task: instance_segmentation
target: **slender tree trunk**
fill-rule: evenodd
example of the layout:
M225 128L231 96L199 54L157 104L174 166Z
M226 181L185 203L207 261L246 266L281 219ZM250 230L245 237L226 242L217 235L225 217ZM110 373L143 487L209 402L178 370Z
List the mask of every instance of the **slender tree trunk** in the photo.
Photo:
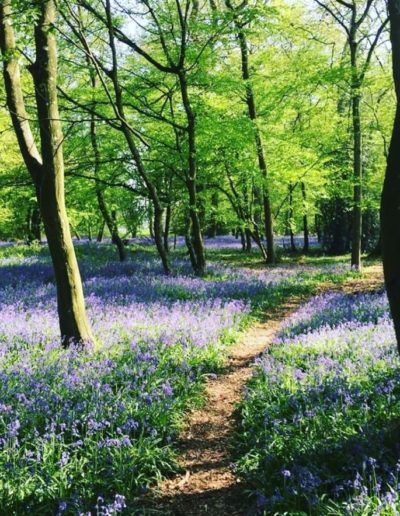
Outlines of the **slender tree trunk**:
M245 252L246 250L246 240L245 231L241 229L240 228L239 232L241 243L242 251Z
M355 95L352 99L352 110L354 141L354 166L353 171L354 177L353 208L352 246L351 265L353 269L360 271L361 269L361 250L362 228L362 144L361 131L360 108L360 95Z
M304 212L303 219L303 230L304 238L303 249L303 253L307 254L309 251L309 230L308 223L307 206L307 202L306 187L304 182L301 182L301 187L303 203L303 208Z
M248 109L249 118L253 122L255 142L259 169L263 179L263 189L262 193L265 231L267 251L267 263L275 263L276 259L274 241L273 220L268 183L268 174L261 132L257 124L257 112L253 89L250 80L250 75L247 40L246 35L236 20L236 25L238 32L238 37L241 55L242 73L242 77L245 83L246 93L246 102ZM231 2L228 0L226 5L232 10Z
M97 238L97 242L101 243L103 239L104 232L105 226L106 225L104 219L103 219L100 224L100 226L98 232Z
M190 216L191 215L189 215L186 227L185 237L185 241L188 251L193 270L196 271L197 263L197 259L192 240L192 220Z
M28 243L37 242L41 243L41 222L40 209L38 205L36 205L28 210L27 221Z
M393 61L393 72L397 101L397 107L391 141L387 161L387 165L381 201L381 225L382 253L385 283L395 330L398 348L400 353L400 226L399 222L400 204L400 86L400 0L388 0Z
M294 252L296 251L295 240L294 242L293 223L293 219L294 215L293 210L293 188L292 184L289 184L289 203L288 222L288 226L289 230L290 238L291 251Z
M168 204L166 210L165 215L164 236L164 248L167 253L169 252L169 234L170 230L172 213L172 209L170 204Z
M261 237L258 231L252 231L251 234L252 237L255 242L259 248L261 252L263 258L266 263L268 263L268 254L266 248L265 248L261 239Z
M75 236L78 241L82 240L79 232L76 226L74 226L70 221L70 227L72 232Z
M64 183L63 136L58 108L57 89L57 54L55 34L53 28L56 15L54 0L44 0L40 5L39 19L35 28L36 61L32 68L34 81L41 142L41 152L43 161L40 194L40 207L56 278L59 321L63 345L67 346L72 340L79 343L94 341L86 314L81 279L69 227L64 196Z
M246 228L245 233L245 248L246 252L250 252L252 248L252 239L251 232L250 230Z
M150 237L153 239L155 238L154 231L154 222L153 211L153 207L151 203L149 203L148 212L148 224Z
M148 191L150 199L156 212L155 216L159 217L160 212L162 215L162 205L159 199L157 190L147 173L146 169L143 163L139 149L134 139L132 129L129 124L125 115L122 89L119 82L117 52L114 35L114 28L112 16L111 0L106 0L105 4L106 14L106 21L112 58L112 65L109 76L113 84L115 99L113 104L113 108L121 123L121 130L124 135L127 144L134 161L139 174ZM162 237L162 230L157 229L157 235L155 235L152 217L149 212L149 223L150 235L155 239L157 248L166 274L170 274L170 267L167 253L164 247ZM153 208L149 203L149 210ZM158 219L157 224L161 221ZM94 62L96 66L96 58Z
M199 214L199 209L197 195L197 173L196 150L196 129L195 116L189 99L188 88L185 71L181 71L178 75L182 100L186 115L188 124L187 128L188 140L188 168L186 182L189 198L189 214L191 221L191 232L192 248L196 259L195 263L192 262L195 274L199 276L204 276L206 269L206 265L205 252Z
M362 227L362 138L361 125L360 104L361 100L359 75L357 58L358 48L358 44L355 40L354 28L352 28L349 44L350 46L352 73L351 92L352 120L353 132L353 182L354 180L353 192L352 238L351 266L354 270L361 271L361 249Z
M163 265L164 271L167 275L171 272L170 269L168 256L167 251L164 245L163 224L163 214L164 210L156 205L154 208L154 238L157 249Z
M95 190L99 209L110 233L112 242L117 248L119 259L122 262L126 260L127 256L124 244L119 234L116 218L112 217L109 212L105 198L103 188L100 182L99 178L101 158L97 140L97 128L94 111L91 115L90 126L91 145L93 151L94 161ZM94 94L96 86L96 75L91 71L91 83Z

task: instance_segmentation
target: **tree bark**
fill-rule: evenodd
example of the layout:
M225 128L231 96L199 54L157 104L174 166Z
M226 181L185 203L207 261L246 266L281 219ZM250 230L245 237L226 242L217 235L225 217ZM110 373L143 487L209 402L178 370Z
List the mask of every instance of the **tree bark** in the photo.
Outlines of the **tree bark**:
M192 108L189 97L187 80L185 71L183 69L178 75L182 100L187 119L188 149L188 169L186 178L186 182L189 198L189 214L191 221L191 232L190 237L192 241L192 249L196 260L192 264L196 275L201 276L205 275L206 263L204 246L199 215L199 209L197 195L197 185L196 134L195 115Z
M171 204L168 204L165 213L164 236L163 234L164 242L164 248L167 253L169 252L169 236L171 223L172 213L172 209Z
M104 219L103 219L100 224L100 225L97 236L97 242L100 243L102 242L104 233L105 226L105 222Z
M261 131L257 124L257 112L253 89L250 80L250 75L247 40L246 36L238 20L239 19L235 19L235 24L240 48L242 72L242 77L245 84L246 94L246 101L249 117L253 124L255 143L259 169L261 173L264 182L262 192L265 231L267 251L267 255L266 262L271 264L275 263L276 259L274 241L273 219L268 184L268 174ZM230 0L226 0L226 4L229 9L234 10Z
M58 311L62 343L67 347L72 341L81 344L95 342L86 314L81 279L69 227L64 198L64 166L62 145L63 137L58 107L57 88L57 55L56 40L53 28L56 15L54 0L45 0L40 3L39 15L35 28L36 61L31 69L34 81L41 145L41 156L36 146L26 113L22 90L18 60L16 56L15 37L11 22L11 0L3 0L0 4L0 41L4 62L4 78L7 94L7 103L22 155L34 182L56 278Z
M352 108L353 142L353 178L354 182L353 191L352 242L351 265L354 270L361 271L361 249L362 227L362 138L361 127L360 104L361 98L359 90L357 67L357 47L355 43L352 46L353 50L351 51L352 55L353 78L352 83L352 96L351 100Z
M302 180L301 184L301 188L303 204L303 208L304 212L303 217L303 232L304 236L303 249L303 253L306 254L309 252L309 230L308 223L307 204L307 200L306 187L304 182Z
M381 227L382 253L385 283L395 330L398 348L400 353L400 226L399 222L400 204L400 85L400 0L388 0L388 4L390 20L390 32L392 47L393 72L397 101L397 105L391 141L388 154L386 171L381 200Z
M294 217L293 208L293 188L292 184L289 184L289 206L288 219L288 223L290 238L291 251L296 253L296 248L294 239L293 226L293 215Z
M40 209L38 205L33 206L35 207L29 209L27 222L28 228L28 243L37 242L41 243L41 220Z
M116 217L114 218L110 215L105 198L103 188L99 180L99 176L101 159L97 138L97 128L94 110L91 115L90 124L90 132L91 142L94 158L94 166L95 188L99 209L110 233L113 244L117 247L119 259L122 262L126 260L127 256L124 244L119 234L118 227L116 221ZM91 76L91 83L94 94L96 86L96 76L92 71Z
M111 4L110 0L105 1L106 22L112 59L112 64L111 69L108 74L112 82L115 96L115 100L111 100L114 111L119 120L121 125L120 129L124 136L128 147L136 166L138 173L142 180L147 190L155 211L155 218L162 211L162 207L155 184L152 181L147 172L141 157L140 151L134 139L132 129L125 115L125 111L123 97L123 92L119 80L117 50L116 48ZM160 256L165 273L169 274L171 271L168 256L163 244L162 235L162 231L155 234L152 221L149 221L150 231L151 236L155 239L158 252ZM85 48L94 65L99 74L98 64L96 59L92 54L89 47Z
M245 231L245 248L246 252L250 252L252 248L252 239L251 232L250 230L246 228Z

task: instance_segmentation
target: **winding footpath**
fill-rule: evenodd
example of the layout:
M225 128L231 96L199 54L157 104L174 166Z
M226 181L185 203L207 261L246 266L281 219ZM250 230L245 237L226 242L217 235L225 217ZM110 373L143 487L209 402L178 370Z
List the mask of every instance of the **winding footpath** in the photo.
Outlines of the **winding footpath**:
M235 407L242 397L245 385L253 373L254 362L273 341L284 319L296 310L308 298L292 297L282 304L267 318L249 328L242 336L238 343L230 348L226 366L215 379L208 379L205 391L205 405L189 414L185 427L177 444L178 461L183 473L173 478L164 480L157 488L156 497L156 505L161 514L181 516L224 515L234 516L239 515L252 514L250 503L243 492L241 484L230 467L231 461L229 447L232 436L237 430L237 421L235 417ZM329 283L321 284L318 293L330 290L339 290L347 292L363 292L374 291L382 287L383 282L381 266L367 267L361 278L349 279L340 285Z

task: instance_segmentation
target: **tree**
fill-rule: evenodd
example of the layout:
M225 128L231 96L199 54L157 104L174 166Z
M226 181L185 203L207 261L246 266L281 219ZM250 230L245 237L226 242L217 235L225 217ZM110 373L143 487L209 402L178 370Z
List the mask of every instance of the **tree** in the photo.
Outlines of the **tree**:
M349 84L352 118L353 160L353 205L352 228L351 265L356 270L361 270L362 211L363 156L362 135L362 122L361 111L362 89L364 80L380 37L387 23L387 19L382 22L379 18L379 13L373 12L374 0L365 0L361 2L357 0L329 0L325 2L315 0L339 25L345 33L350 62L350 80ZM378 17L378 26L374 28L374 17ZM372 29L375 34L370 35ZM365 30L364 25L369 25ZM360 3L362 7L360 11Z
M388 0L388 5L390 21L390 35L392 51L393 75L397 100L397 104L393 130L387 158L387 165L381 201L381 227L382 253L385 283L395 330L398 348L400 353L400 227L399 223L400 199L400 0Z
M57 53L56 40L53 28L56 16L55 4L53 0L44 0L38 3L38 11L35 21L34 34L36 54L36 59L30 67L35 89L36 107L40 135L41 153L37 148L24 101L16 40L12 20L12 9L11 0L3 0L0 4L0 45L4 62L3 73L7 104L22 156L33 181L53 264L57 289L58 312L62 342L65 347L72 341L79 343L93 342L93 335L86 315L81 278L72 242L66 210L64 192L64 166L62 145L63 137L57 99Z
M247 5L247 1L242 2L239 7L235 8L230 0L226 0L226 5L234 14L234 22L240 49L241 61L242 78L245 84L246 94L246 102L248 111L248 115L254 126L254 134L258 164L261 173L263 178L262 200L264 215L265 234L267 242L267 254L266 259L267 263L275 263L274 235L270 193L268 186L267 164L265 154L264 145L261 132L257 124L257 110L254 92L251 82L248 45L245 29L246 25L246 21L240 21L240 15L242 11Z

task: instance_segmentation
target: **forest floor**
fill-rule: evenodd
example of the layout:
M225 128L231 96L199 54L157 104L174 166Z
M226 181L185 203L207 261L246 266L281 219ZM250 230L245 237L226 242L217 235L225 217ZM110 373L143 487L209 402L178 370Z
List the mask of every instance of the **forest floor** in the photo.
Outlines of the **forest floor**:
M255 361L273 341L283 321L306 300L306 296L295 296L288 299L247 330L236 344L230 348L225 367L217 376L208 379L205 391L205 401L203 406L189 414L183 431L177 444L178 460L182 473L174 477L164 480L158 487L156 497L157 507L163 514L182 515L238 515L249 514L249 503L231 466L230 444L233 436L237 430L236 406L242 397L246 383L253 373ZM341 284L326 282L320 284L316 292L339 291L349 293L366 293L378 290L383 287L383 277L381 265L366 266L361 277L347 279Z

